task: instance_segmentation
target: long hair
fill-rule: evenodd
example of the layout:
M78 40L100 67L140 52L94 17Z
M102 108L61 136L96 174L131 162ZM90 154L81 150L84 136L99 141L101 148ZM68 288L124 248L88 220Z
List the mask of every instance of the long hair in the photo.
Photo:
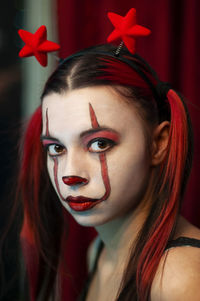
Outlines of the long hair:
M155 170L155 176L152 188L153 198L149 213L133 245L127 269L125 270L118 294L117 301L128 301L133 300L148 301L152 282L161 258L168 242L173 236L176 226L177 218L192 165L193 143L191 124L190 118L184 101L178 93L171 89L166 90L163 98L159 81L153 70L138 55L132 56L123 48L118 58L111 54L115 51L115 47L110 45L103 45L90 48L79 55L75 55L61 63L46 83L41 99L53 92L61 94L68 90L72 90L92 86L111 85L126 97L128 101L133 102L144 124L146 140L150 150L153 128L164 120L168 120L170 124L169 142L166 155L162 163ZM44 301L55 293L56 279L59 279L59 267L64 260L63 256L65 220L61 206L55 199L57 198L47 175L46 164L46 159L40 143L41 125L41 106L34 113L28 127L25 138L20 179L20 183L24 204L24 224L23 231L27 231L35 247L38 260L38 266L36 274L37 279L32 286L32 296L36 299L42 294Z

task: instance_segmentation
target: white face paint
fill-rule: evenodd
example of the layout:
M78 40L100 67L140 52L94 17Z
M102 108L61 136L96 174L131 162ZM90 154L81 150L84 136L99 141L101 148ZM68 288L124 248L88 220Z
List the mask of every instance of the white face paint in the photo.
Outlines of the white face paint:
M73 216L78 223L85 226L95 226L103 224L111 220L124 215L134 209L137 204L141 201L146 189L149 178L150 163L146 148L143 125L133 105L126 102L115 90L110 87L89 87L71 91L64 94L53 93L45 97L43 101L43 136L53 137L53 140L46 138L43 141L47 148L47 165L50 178L62 204ZM73 210L65 200L69 196L75 197L79 196L94 199L101 199L91 208L87 209L87 205L84 209ZM62 177L75 176L83 178L88 181L84 184L72 186L64 183ZM93 116L89 109L90 103L93 110ZM99 127L95 129L95 117ZM101 200L104 195L106 200Z

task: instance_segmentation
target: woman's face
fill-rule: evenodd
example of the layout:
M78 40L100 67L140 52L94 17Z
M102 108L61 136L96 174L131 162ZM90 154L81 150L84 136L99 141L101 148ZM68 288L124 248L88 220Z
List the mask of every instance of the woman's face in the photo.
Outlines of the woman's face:
M43 127L42 138L43 144L47 150L47 164L49 176L62 204L73 216L78 223L85 226L97 226L131 212L143 198L149 178L150 168L149 156L146 147L143 125L133 105L127 102L112 87L103 86L83 88L61 94L53 93L43 98Z

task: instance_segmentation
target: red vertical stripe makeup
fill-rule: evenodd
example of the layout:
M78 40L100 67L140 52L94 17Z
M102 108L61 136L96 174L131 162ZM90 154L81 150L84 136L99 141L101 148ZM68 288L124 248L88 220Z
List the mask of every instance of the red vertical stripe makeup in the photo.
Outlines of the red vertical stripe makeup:
M110 183L108 174L108 170L107 166L106 157L105 153L100 153L99 156L101 167L101 171L102 177L105 187L105 193L101 200L105 200L109 197L111 189L110 187ZM90 113L91 123L93 128L98 128L99 126L95 112L91 104L89 104L89 109Z
M48 113L48 107L46 110L46 136L49 136L49 126Z
M56 188L60 197L64 202L65 200L61 194L58 182L58 175L57 177L58 171L58 159L55 157L53 157L54 165L54 179L56 187ZM49 124L48 113L48 109L46 109L46 136L49 136Z
M68 203L68 204L73 210L78 211L82 211L89 210L100 202L105 200L109 197L110 193L110 183L108 175L108 171L105 153L101 153L100 152L99 157L101 168L101 173L103 181L105 188L105 192L103 196L99 199L88 198L88 197L83 196L79 196L73 197L75 196L68 195L66 199L62 196L59 185L58 176L58 157L56 156L51 156L53 160L54 164L53 169L54 182L56 187L57 192L61 200ZM89 104L90 116L91 120L92 128L96 129L100 127L99 126L96 115L93 108L91 104ZM46 137L50 136L49 129L49 125L48 110L46 110ZM109 133L109 135L115 136L117 135L113 133Z
M57 157L53 157L54 165L54 179L57 190L60 197L64 202L65 200L65 199L62 195L60 191L59 185L58 182L58 174L57 176L58 172L58 159Z

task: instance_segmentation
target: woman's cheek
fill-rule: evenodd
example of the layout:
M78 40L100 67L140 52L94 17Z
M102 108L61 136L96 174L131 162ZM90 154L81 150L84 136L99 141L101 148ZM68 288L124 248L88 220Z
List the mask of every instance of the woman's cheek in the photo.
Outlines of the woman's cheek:
M135 146L130 143L121 147L117 146L115 150L112 151L107 154L107 160L108 172L112 189L118 191L118 193L127 193L127 190L135 190L133 191L139 190L142 183L146 177L148 166L147 158L145 152L144 154L143 148L138 145L136 150Z

